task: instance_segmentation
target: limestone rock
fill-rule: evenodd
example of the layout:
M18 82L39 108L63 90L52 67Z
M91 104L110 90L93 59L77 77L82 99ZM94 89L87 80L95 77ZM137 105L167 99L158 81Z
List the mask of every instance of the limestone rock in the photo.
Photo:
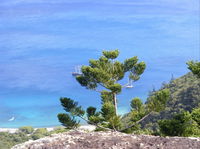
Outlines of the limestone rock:
M118 132L88 132L82 131L78 130L80 131L70 131L66 133L55 134L35 141L29 141L15 146L11 149L200 149L200 138L195 138L173 137L164 137L144 135L140 135L126 134Z

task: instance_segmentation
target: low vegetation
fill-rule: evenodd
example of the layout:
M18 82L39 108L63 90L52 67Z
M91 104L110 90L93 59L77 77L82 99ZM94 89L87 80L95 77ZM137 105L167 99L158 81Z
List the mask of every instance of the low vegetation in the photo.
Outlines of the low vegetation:
M195 108L191 113L187 111L184 111L178 114L174 115L172 119L168 119L160 120L158 123L160 130L161 135L168 136L182 136L187 137L189 136L200 137L200 108Z
M29 126L23 126L25 127L20 127L18 131L15 133L4 132L0 132L0 149L9 149L13 146L17 144L19 144L25 142L29 140L36 140L43 137L51 135L51 134L63 132L68 131L65 128L61 127L57 127L52 131L47 131L47 129L45 128L39 128L35 130L34 129L33 127Z
M188 65L188 69L190 69L194 75L196 75L199 79L200 77L200 62L196 61L197 62L193 61L190 61L186 64Z
M20 132L12 134L8 132L0 132L0 149L9 149L16 144L18 144L29 140L29 136L28 138L27 134Z

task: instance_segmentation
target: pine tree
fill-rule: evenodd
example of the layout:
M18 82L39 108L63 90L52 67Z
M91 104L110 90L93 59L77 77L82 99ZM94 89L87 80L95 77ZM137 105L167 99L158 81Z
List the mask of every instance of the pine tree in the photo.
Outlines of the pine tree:
M199 79L200 77L200 62L195 61L197 62L192 61L188 61L190 62L187 62L188 68L189 69L193 72L193 74L197 76Z
M111 99L110 104L111 102L114 106L114 115L117 116L117 95L122 91L123 85L118 82L119 81L123 79L126 73L128 73L128 76L130 80L135 81L139 80L141 75L144 71L147 65L143 62L139 62L138 64L138 59L136 56L131 58L127 59L123 62L122 63L116 60L119 54L119 50L113 50L111 51L103 51L102 53L103 55L97 60L92 60L94 59L89 60L89 66L82 66L81 70L83 74L76 77L77 80L80 84L88 89L91 89L100 92L101 94L106 92L110 95L108 95ZM108 106L108 103L104 102L101 104L107 104ZM102 90L97 90L97 89L101 89Z
M170 96L170 92L169 89L162 89L162 90L155 92L152 93L152 94L147 100L145 104L143 104L140 98L136 98L132 99L131 104L131 109L132 107L131 114L131 120L133 123L125 128L119 131L127 132L131 131L132 128L137 127L138 124L154 112L160 112L165 109L167 101L168 101Z
M129 80L135 81L139 80L140 76L144 71L147 65L143 62L138 63L138 59L136 56L131 58L127 59L122 63L116 60L119 54L119 50L114 50L112 51L103 51L103 55L97 60L93 60L93 59L89 61L89 66L82 66L81 70L82 74L77 76L76 79L80 84L88 89L91 89L100 92L102 103L101 109L99 113L95 107L88 107L86 111L83 110L81 106L78 106L78 103L73 100L69 98L61 98L60 100L63 107L66 113L62 113L58 114L58 119L65 127L70 128L74 128L78 127L79 123L76 118L76 116L86 121L90 124L96 125L98 129L109 130L113 129L114 130L121 130L121 116L117 115L117 95L122 91L123 85L118 82L123 79L126 73L128 73Z

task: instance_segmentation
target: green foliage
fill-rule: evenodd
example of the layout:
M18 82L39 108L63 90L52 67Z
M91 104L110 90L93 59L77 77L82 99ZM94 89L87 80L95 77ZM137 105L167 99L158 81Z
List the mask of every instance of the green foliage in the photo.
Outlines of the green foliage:
M131 108L132 108L130 113L126 116L127 117L122 119L123 123L127 123L128 120L128 123L133 122L130 124L128 124L128 126L125 124L122 125L123 127L122 131L128 132L135 131L136 125L140 123L153 112L159 112L165 109L167 101L169 100L170 91L168 89L164 89L157 92L155 92L148 98L146 103L144 105L141 100L142 99L136 98L132 99L131 104Z
M132 70L136 64L137 64L138 60L137 56L130 58L125 60L124 65L124 71L126 72Z
M104 102L102 106L101 112L96 112L96 108L94 107L88 107L86 111L87 111L87 119L83 118L84 115L83 114L85 113L79 105L78 107L78 103L69 98L61 98L61 103L67 113L62 113L58 114L58 118L62 125L69 129L72 129L78 127L79 123L76 119L76 116L78 116L82 118L88 122L90 124L100 125L101 126L111 128L117 130L121 127L121 121L120 123L121 118L120 116L116 116L115 113L115 108L113 103L104 99L108 102ZM43 135L40 133L36 133L34 134L33 135L33 139L37 139L41 137ZM110 97L108 96L104 96L104 98Z
M59 115L58 113L58 118L60 123L62 123L62 125L69 129L73 129L78 127L79 123L75 118L74 116L70 116L69 114L60 113Z
M200 108L196 108L192 111L191 116L192 114L192 118L195 122L196 120L196 122L200 127Z
M189 61L188 63L187 61L188 69L190 69L193 73L193 74L197 75L198 78L200 78L200 62L195 61L197 62L193 61Z
M109 98L109 95L105 96L104 95L104 100L107 101L103 103L102 106L101 110L101 114L103 118L106 123L103 125L105 126L112 129L117 130L119 130L121 127L121 118L120 116L116 116L115 113L115 108L113 103L105 99L107 98L105 97Z
M59 121L67 128L74 128L78 126L78 122L75 119L77 116L85 120L90 124L98 125L100 128L104 127L108 127L112 129L119 130L121 127L121 117L117 115L117 96L122 90L123 85L119 84L119 80L124 78L126 72L129 72L129 80L137 81L140 77L140 76L144 71L147 65L143 62L138 63L138 58L134 57L127 59L122 63L116 60L119 55L119 50L114 50L110 51L102 51L102 55L99 59L95 60L93 59L89 60L89 66L82 66L81 70L82 74L77 76L76 79L80 84L88 89L91 89L97 91L101 93L102 103L101 112L96 112L96 107L91 107L87 108L87 119L83 118L85 113L81 106L78 106L78 103L73 101L69 98L61 98L60 100L62 105L67 113L65 114L59 114L58 117ZM143 105L136 105L140 113L139 114L141 117L144 113L144 109Z
M143 62L141 62L137 64L130 70L130 73L129 78L133 80L134 81L136 81L140 79L140 76L144 71L146 67L146 64Z
M130 134L134 133L135 134L140 134L137 132L141 131L141 127L140 124L134 123L135 124L131 127L127 129L124 129L122 132Z
M103 119L100 114L99 112L96 112L96 108L94 107L88 107L87 110L87 116L90 124L98 124L102 122L103 120Z
M60 98L61 105L63 106L65 111L71 113L73 115L83 116L85 112L83 111L81 106L78 106L78 102L76 102L73 100L69 98Z
M141 126L139 124L135 124L134 127L128 129L123 132L126 133L130 134L143 135L153 135L154 132L152 130L148 129L141 129Z
M87 108L87 116L88 118L95 115L96 113L96 108L91 106Z
M105 90L104 89L101 93L101 95L102 103L109 102L113 102L113 98L114 98L112 93Z
M190 113L186 111L176 115L171 119L169 120L161 120L158 122L161 134L169 136L200 136L200 127L193 118L191 114Z
M138 121L145 116L145 111L141 111L133 110L130 112L130 117L131 117L130 121L134 122L134 123Z
M117 93L117 94L121 92L122 88L123 87L119 84L118 83L114 84L107 87L111 90L112 93Z
M36 134L38 134L36 133L41 134L47 136L49 134L46 128L40 128L36 129L37 130L33 133Z
M69 98L61 98L61 103L64 108L64 110L68 113L62 113L58 114L58 118L62 125L66 127L68 129L73 129L78 127L80 122L79 120L78 122L76 117L78 117L82 119L87 121L88 124L91 124L98 125L98 124L103 122L104 120L104 118L102 117L100 112L97 112L95 107L88 107L86 111L87 113L87 118L88 119L84 118L85 111L84 111L81 106L78 106L78 102L76 102L73 100Z
M130 121L132 121L134 123L138 121L143 117L144 117L147 112L145 108L145 106L142 102L140 98L136 97L137 98L133 98L131 102L131 108L130 117L131 117Z
M33 133L34 129L32 126L22 126L24 127L20 127L19 130L21 132L26 133L24 134L29 134Z
M136 64L134 68L131 70L132 74L134 74L141 75L144 71L146 69L146 65L145 62L141 62L137 64Z
M170 82L165 84L161 90L163 89L167 89L170 90L170 95L169 99L166 104L166 108L160 112L158 113L152 113L140 123L142 127L143 128L147 128L148 124L152 123L153 124L152 127L153 130L157 130L158 128L157 121L163 119L170 119L175 115L179 113L181 113L181 111L188 111L190 112L194 109L192 108L197 108L200 103L200 82L198 78L190 72L183 76L179 78L170 80ZM150 93L150 97L154 95L157 91L156 92L155 89Z
M35 134L31 135L32 139L35 140L39 139L43 137L45 137L41 134Z
M23 126L25 127L21 127L18 129L20 130L15 133L4 132L0 132L0 149L9 149L13 146L17 144L19 144L33 139L34 140L39 139L43 137L47 136L51 134L63 132L65 132L68 130L62 127L57 127L52 131L48 132L46 128L39 128L34 131L32 131L33 129L33 127L29 126Z
M170 91L168 89L165 89L161 90L157 92L155 92L152 96L147 99L147 106L149 111L152 111L159 112L163 110L164 110L165 107L167 102L169 99L170 95Z
M108 123L109 121L108 126L110 128L116 130L120 130L121 128L121 124L122 126L121 121L121 117L119 116L115 116L117 115L114 116L109 118Z
M105 120L109 120L111 118L115 116L115 108L113 104L114 103L108 102L106 102L102 105L101 112L102 115Z
M88 118L89 122L89 124L99 124L103 122L104 120L101 116L97 115L93 115Z
M35 132L34 130L34 132L31 136L32 139L35 140L39 139L46 136L50 135L50 134L47 130L46 128L38 128L38 130L37 128Z
M116 59L117 58L119 54L119 50L115 50L111 51L103 51L103 55L108 59Z
M96 90L96 88L100 86L101 88L103 87L104 89L100 91L102 98L104 104L104 99L106 98L114 104L115 110L115 115L117 115L117 109L116 94L120 93L122 89L122 85L118 83L118 81L124 78L126 72L129 72L129 78L135 81L139 79L141 74L143 73L147 65L143 62L138 63L138 59L139 58L135 57L128 59L123 63L120 62L115 60L118 56L119 54L119 50L114 50L110 51L104 51L102 52L103 56L102 56L97 60L92 60L94 59L89 60L89 66L82 66L81 71L82 71L82 75L77 76L76 79L80 84L88 89L91 89ZM109 94L109 99L104 96L108 96Z
M143 104L140 98L137 97L133 99L132 98L131 105L132 110L134 110L138 111L138 112L142 110L143 106Z
M22 143L29 140L29 137L27 136L28 135L22 132L15 133L13 134L6 132L0 132L0 149L9 149L13 146L17 144Z
M57 116L59 120L62 124L64 126L67 128L72 129L78 127L79 123L79 121L77 121L75 117L77 116L82 117L85 113L85 112L82 108L81 106L78 106L78 102L76 102L73 100L69 98L60 98L61 105L65 108L63 109L68 113L61 113L57 115L59 116Z
M0 149L9 149L13 146L8 143L1 140L0 143Z
M58 126L54 128L53 131L50 131L50 134L56 134L66 132L69 130L64 127Z

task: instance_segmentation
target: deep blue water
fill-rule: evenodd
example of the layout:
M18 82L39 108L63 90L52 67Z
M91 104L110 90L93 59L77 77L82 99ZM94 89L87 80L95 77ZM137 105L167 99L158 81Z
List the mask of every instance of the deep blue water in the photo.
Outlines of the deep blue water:
M135 83L133 89L124 89L121 95L119 95L119 109L120 113L125 113L129 111L129 107L130 100L134 97L140 97L145 102L148 92L154 88L159 89L162 83L170 80L172 75L176 78L181 76L188 72L187 67L185 63L189 60L196 60L200 59L199 45L199 5L198 0L154 0L153 2L150 0L125 0L121 1L117 0L104 1L88 0L31 0L27 1L11 0L3 0L0 4L0 127L17 127L27 125L38 127L59 125L56 115L60 112L63 112L59 102L59 97L70 97L76 100L85 108L91 105L99 107L101 102L98 93L87 90L79 85L71 74L77 65L87 65L90 58L98 58L101 54L102 49L113 49L118 48L120 52L119 60L121 61L132 56L138 56L139 60L146 62L147 68L140 80ZM127 83L126 77L121 83ZM16 118L12 121L7 121L12 117Z

